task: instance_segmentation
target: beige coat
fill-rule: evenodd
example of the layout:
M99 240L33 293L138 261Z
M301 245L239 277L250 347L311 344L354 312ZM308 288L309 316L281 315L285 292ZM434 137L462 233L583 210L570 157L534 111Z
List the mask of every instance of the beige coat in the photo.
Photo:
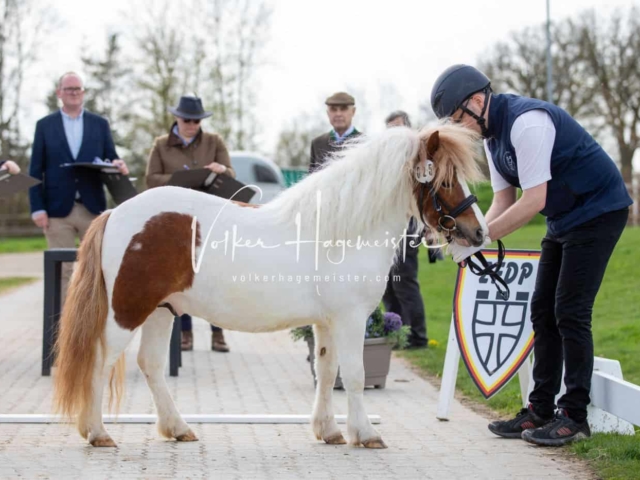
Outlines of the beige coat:
M201 168L214 162L220 163L228 168L225 173L235 178L235 172L231 166L228 151L221 137L217 134L207 133L200 130L194 141L186 147L180 138L173 133L156 138L155 142L150 154L146 174L146 183L148 188L166 185L174 172L184 170L185 166L191 169Z

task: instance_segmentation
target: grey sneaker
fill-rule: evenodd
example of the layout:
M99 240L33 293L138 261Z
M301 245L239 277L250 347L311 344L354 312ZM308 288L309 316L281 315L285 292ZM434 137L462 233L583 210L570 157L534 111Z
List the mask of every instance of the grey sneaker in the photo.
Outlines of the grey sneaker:
M587 438L591 436L590 428L587 421L580 423L576 422L570 418L565 410L559 409L553 421L541 427L523 432L522 437L526 442L544 446L562 446L569 443Z
M488 427L491 432L499 436L506 438L521 438L524 431L541 427L553 421L554 417L545 418L538 415L534 412L533 408L530 404L527 408L523 408L513 419L505 421L496 421L491 423Z

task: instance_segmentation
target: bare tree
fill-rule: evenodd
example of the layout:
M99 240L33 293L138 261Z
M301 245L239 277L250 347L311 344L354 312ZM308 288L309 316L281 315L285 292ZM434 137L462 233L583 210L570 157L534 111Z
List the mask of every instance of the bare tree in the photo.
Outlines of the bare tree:
M82 61L86 75L85 84L87 91L85 98L85 105L87 109L103 116L111 122L111 127L116 145L130 148L129 136L127 131L130 127L130 122L132 118L128 103L129 97L127 90L127 86L132 69L126 65L121 46L120 37L116 32L108 36L106 49L102 58L86 55L82 56Z
M3 155L12 157L23 164L26 144L21 136L20 121L20 112L22 93L25 77L37 58L41 43L54 24L55 16L47 9L40 6L36 0L0 0L0 151Z
M479 62L479 68L491 78L493 90L503 93L509 92L534 98L546 99L546 40L543 26L527 28L520 32L513 33L508 41L498 43L489 55ZM552 32L553 52L553 70L556 74L554 80L553 102L563 108L572 116L585 118L593 114L592 101L595 90L595 86L585 73L586 67L580 45L580 27L574 24L570 19L553 26Z
M150 133L153 137L167 132L173 120L167 109L175 103L180 94L179 87L182 83L180 77L184 75L187 64L185 56L182 54L184 46L184 39L183 35L172 20L167 7L153 10L160 13L154 13L150 11L145 24L141 26L142 32L137 38L136 44L139 50L138 59L138 65L142 70L139 74L136 86L141 97L144 112L139 115L138 126Z
M310 150L312 140L326 130L326 121L323 117L310 115L305 112L292 119L287 127L280 132L275 154L275 160L280 166L287 167L308 167L310 159Z
M140 176L138 186L144 188L142 177L154 138L167 134L174 120L168 109L177 103L181 95L198 94L206 55L199 31L194 25L201 20L201 16L193 15L191 7L166 0L140 0L132 4L128 29L134 33L133 37L124 40L132 40L131 59L121 57L118 37L110 40L105 57L99 60L91 60L95 66L87 68L98 88L99 100L96 108L103 109L112 105L113 112L101 112L115 117L111 120L117 131L120 144L128 148L128 161L133 175ZM124 62L130 62L131 69L123 66Z
M597 112L606 120L606 124L617 142L622 175L625 182L630 185L632 180L632 162L635 152L640 146L640 69L638 65L638 53L640 49L640 10L636 7L632 7L626 13L618 9L609 20L600 22L594 11L584 14L581 19L581 44L588 66L588 72L593 78L600 95L600 101L595 102Z
M272 10L265 0L204 0L202 7L206 17L205 29L208 33L204 40L209 54L209 92L213 100L213 114L212 122L217 132L235 149L254 149L258 121L254 108L256 99L255 84L258 70L264 63L263 54L269 33Z
M53 113L60 109L59 100L57 95L57 91L59 78L57 78L52 80L51 84L51 88L48 93L45 100L45 104L49 113Z
M28 162L28 151L29 141L23 137L20 123L21 117L22 96L25 80L36 60L42 43L56 23L56 17L54 13L41 5L37 0L0 0L0 159L13 159L25 169ZM28 210L28 202L26 192L2 201L1 213L20 213Z
M263 60L261 56L267 37L271 11L266 1L236 0L191 0L181 6L167 0L147 0L146 15L138 15L133 30L140 33L136 36L136 82L134 86L137 96L135 103L138 118L135 127L139 139L160 135L167 132L173 121L167 109L176 103L180 95L195 94L202 97L205 108L214 112L210 122L232 149L248 149L253 147L257 124L255 113L255 85L257 69Z

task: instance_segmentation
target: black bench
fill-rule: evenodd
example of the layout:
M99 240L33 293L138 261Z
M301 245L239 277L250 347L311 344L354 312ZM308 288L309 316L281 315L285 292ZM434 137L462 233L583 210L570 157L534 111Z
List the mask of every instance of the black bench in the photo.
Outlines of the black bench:
M42 376L49 376L55 359L53 350L61 309L61 275L63 262L75 262L77 258L77 249L73 248L65 249L52 249L44 251L44 302L43 335L42 368ZM170 376L177 376L181 365L181 331L180 318L175 316L170 345L169 366Z

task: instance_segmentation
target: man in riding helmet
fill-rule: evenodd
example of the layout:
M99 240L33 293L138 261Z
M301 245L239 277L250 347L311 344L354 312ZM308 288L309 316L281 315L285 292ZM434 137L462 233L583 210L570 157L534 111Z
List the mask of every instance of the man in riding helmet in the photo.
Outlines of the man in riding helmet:
M436 81L431 94L431 105L439 119L448 118L480 133L483 137L494 195L491 206L486 215L489 231L486 245L511 233L526 224L539 212L546 216L547 232L541 243L541 255L531 306L531 320L533 325L535 361L533 375L535 386L529 397L529 405L512 420L492 422L488 428L499 436L524 439L529 442L542 445L561 445L590 436L587 415L594 357L591 324L592 308L612 252L627 222L629 206L633 203L615 164L596 141L563 109L544 101L513 95L492 93L489 78L475 68L467 65L454 65L443 72ZM482 248L453 244L450 249L456 262L461 262ZM555 398L561 386L564 359L566 393L559 399L556 412ZM523 190L521 198L517 199L516 188Z

